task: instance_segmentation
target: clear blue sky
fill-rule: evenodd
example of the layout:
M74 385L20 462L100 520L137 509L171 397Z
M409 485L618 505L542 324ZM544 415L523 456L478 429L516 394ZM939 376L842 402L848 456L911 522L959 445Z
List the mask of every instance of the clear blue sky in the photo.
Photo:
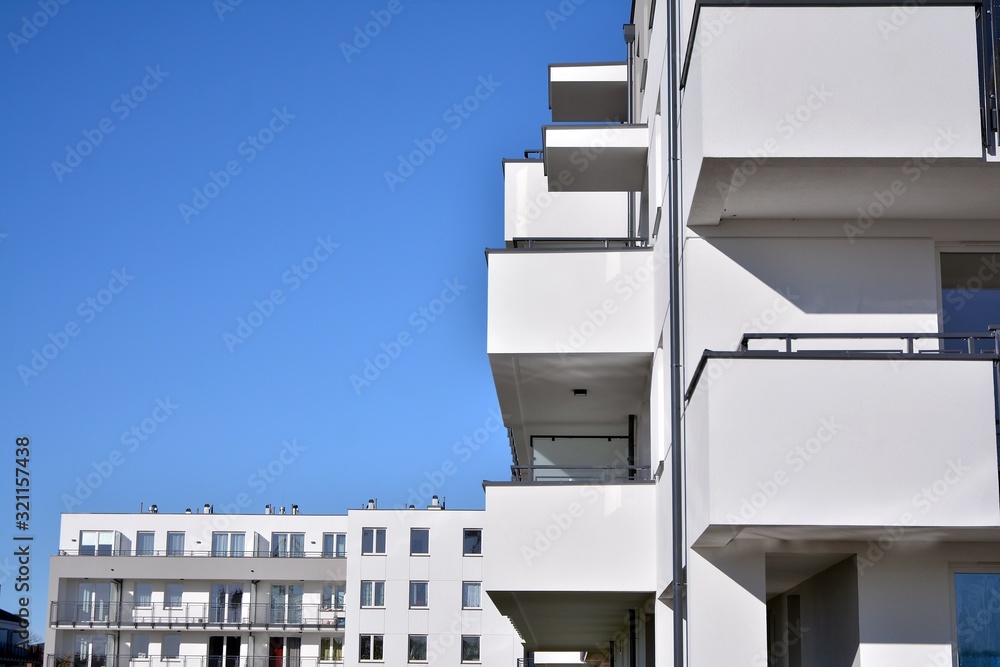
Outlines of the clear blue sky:
M13 552L15 438L30 436L30 534L35 536L31 574L33 629L43 633L48 556L55 550L60 512L131 512L155 502L163 513L213 503L218 511L245 502L244 513L297 502L305 513L341 513L375 496L383 508L438 493L453 507L483 507L482 479L505 479L510 461L504 429L485 434L498 407L485 349L487 271L482 249L503 245L501 160L539 146L547 112L547 63L623 60L627 0L369 1L158 0L130 2L8 0L0 4L3 154L0 163L0 312L4 321L1 372L7 497L0 505L0 524ZM0 557L0 606L16 612L12 556ZM455 443L478 436L485 444L477 451Z

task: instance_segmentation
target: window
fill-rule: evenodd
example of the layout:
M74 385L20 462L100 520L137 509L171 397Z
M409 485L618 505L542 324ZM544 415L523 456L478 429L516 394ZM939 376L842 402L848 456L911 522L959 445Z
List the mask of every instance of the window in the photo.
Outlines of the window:
M161 657L165 659L175 659L180 657L180 635L175 633L173 634L164 634L161 646Z
M211 555L214 557L242 557L244 554L245 540L245 533L212 532L212 550Z
M136 550L135 552L137 556L150 556L154 555L154 532L137 532L136 537Z
M949 253L944 251L940 256L940 263L942 287L942 331L949 333L976 333L989 336L988 326L997 324L997 314L1000 310L1000 254L996 252L971 253L963 252ZM945 350L960 351L967 350L967 342L963 340L949 340L943 346ZM989 352L994 349L995 343L990 340L976 341L976 349Z
M303 533L272 533L271 548L271 557L304 557L304 551L305 537Z
M240 623L242 619L242 605L243 583L217 583L212 585L210 594L209 617L210 621L214 623Z
M89 555L108 556L113 555L114 551L115 535L114 531L80 531L80 540L79 555Z
M150 608L152 605L152 583L138 582L135 584L134 605L137 608Z
M429 529L425 528L410 528L410 555L425 555L429 554Z
M482 551L482 529L465 529L463 541L463 555L481 555Z
M385 554L386 532L386 528L364 528L362 532L362 554Z
M79 583L78 592L78 620L85 621L109 621L112 602L112 587L111 582L93 582L88 581Z
M361 588L361 607L383 607L384 603L385 581L362 581Z
M302 623L302 605L303 585L271 585L271 623Z
M149 655L149 634L133 634L131 644L131 657L134 658L146 659Z
M428 582L424 581L411 581L409 587L409 605L411 608L418 607L428 607Z
M409 635L408 646L408 662L427 662L427 635Z
M344 607L345 587L343 583L337 584L324 584L322 591L321 604L321 610L325 611L342 610Z
M185 532L167 532L167 556L184 556Z
M463 582L462 587L462 608L475 609L481 608L481 582Z
M164 606L167 608L179 608L182 606L183 584L179 583L167 583L165 590L165 601Z
M322 637L320 640L320 661L343 662L343 645L341 640L331 637Z
M984 665L1000 664L1000 616L997 612L1000 608L1000 573L955 573L955 594L958 654L958 665Z
M323 544L322 557L329 558L342 558L346 557L346 534L342 533L324 533L323 538Z
M360 635L359 642L360 648L359 657L361 661L383 661L383 635Z
M480 662L480 637L463 635L461 638L461 662Z

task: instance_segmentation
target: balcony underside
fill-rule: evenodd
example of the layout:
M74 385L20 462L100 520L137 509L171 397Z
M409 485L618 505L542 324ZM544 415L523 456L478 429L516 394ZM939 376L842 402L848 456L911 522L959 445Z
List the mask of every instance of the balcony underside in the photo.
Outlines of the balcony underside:
M627 425L628 415L637 413L641 407L651 362L651 354L610 353L606 354L533 354L529 355L489 354L504 423L514 431L518 460L523 466L532 463L532 455L529 449L531 435L537 435L536 427L547 433L562 432L575 434L583 424L596 428L604 426L607 433L617 432ZM587 389L587 396L574 396L574 389Z
M843 219L855 222L862 233L881 219L997 219L1000 215L1000 164L985 162L977 158L943 158L936 161L920 158L760 158L705 158L699 173L687 225L713 225L729 219Z
M568 64L549 65L549 104L554 122L580 122L625 121L628 113L627 64L620 63Z
M555 592L519 591L488 591L489 596L502 615L510 618L523 639L527 650L536 651L582 651L605 645L628 630L628 609L641 609L649 597L650 593L589 591Z
M734 540L780 540L788 542L803 541L827 541L864 542L890 538L894 541L901 540L920 542L945 543L1000 542L1000 527L943 527L907 526L901 533L899 525L883 526L783 526L779 525L727 526L716 525L708 528L695 543L695 547L721 547Z
M649 135L647 125L608 125L587 126L543 126L543 147L545 171L550 191L589 192L630 192L641 191L645 185Z

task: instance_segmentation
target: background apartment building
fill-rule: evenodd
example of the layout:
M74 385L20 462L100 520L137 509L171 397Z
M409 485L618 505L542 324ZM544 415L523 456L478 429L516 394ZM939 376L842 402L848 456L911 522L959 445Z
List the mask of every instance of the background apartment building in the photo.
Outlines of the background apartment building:
M521 655L520 639L482 592L482 511L445 510L436 501L429 509L377 510L374 503L343 515L303 515L296 508L270 508L262 515L215 514L209 506L192 513L63 514L58 555L51 558L49 615L46 641L47 667L316 667L369 663L428 663L510 665Z
M750 665L979 666L1000 664L1000 494L997 444L997 338L989 325L1000 324L1000 177L997 110L998 7L992 2L874 3L634 1L619 63L549 65L551 124L542 128L542 149L504 162L505 248L489 251L488 353L513 456L511 480L486 484L485 590L534 651L575 650L604 665Z

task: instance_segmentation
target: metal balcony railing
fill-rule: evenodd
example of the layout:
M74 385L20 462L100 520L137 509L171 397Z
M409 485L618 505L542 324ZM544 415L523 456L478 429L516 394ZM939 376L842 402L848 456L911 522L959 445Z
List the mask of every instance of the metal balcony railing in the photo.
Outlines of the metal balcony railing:
M145 627L226 628L269 629L276 628L336 630L345 628L344 606L335 604L249 603L222 605L210 603L182 603L171 605L158 602L150 604L61 601L51 602L50 623L53 627L97 628Z
M648 481L650 477L650 467L629 465L595 466L547 465L518 466L511 465L512 481L521 482L531 481L535 482L566 483L620 483L632 481Z
M59 549L57 556L84 556L151 557L201 557L224 558L311 558L342 559L346 558L346 552L298 551L283 551L277 552L248 549L242 552L230 552L222 553L209 550L169 550L109 549L96 551L86 549Z
M45 667L335 667L344 663L342 656L327 660L316 658L301 658L258 656L238 656L188 655L166 656L156 655L123 656L111 655L103 656L67 653L45 655Z

